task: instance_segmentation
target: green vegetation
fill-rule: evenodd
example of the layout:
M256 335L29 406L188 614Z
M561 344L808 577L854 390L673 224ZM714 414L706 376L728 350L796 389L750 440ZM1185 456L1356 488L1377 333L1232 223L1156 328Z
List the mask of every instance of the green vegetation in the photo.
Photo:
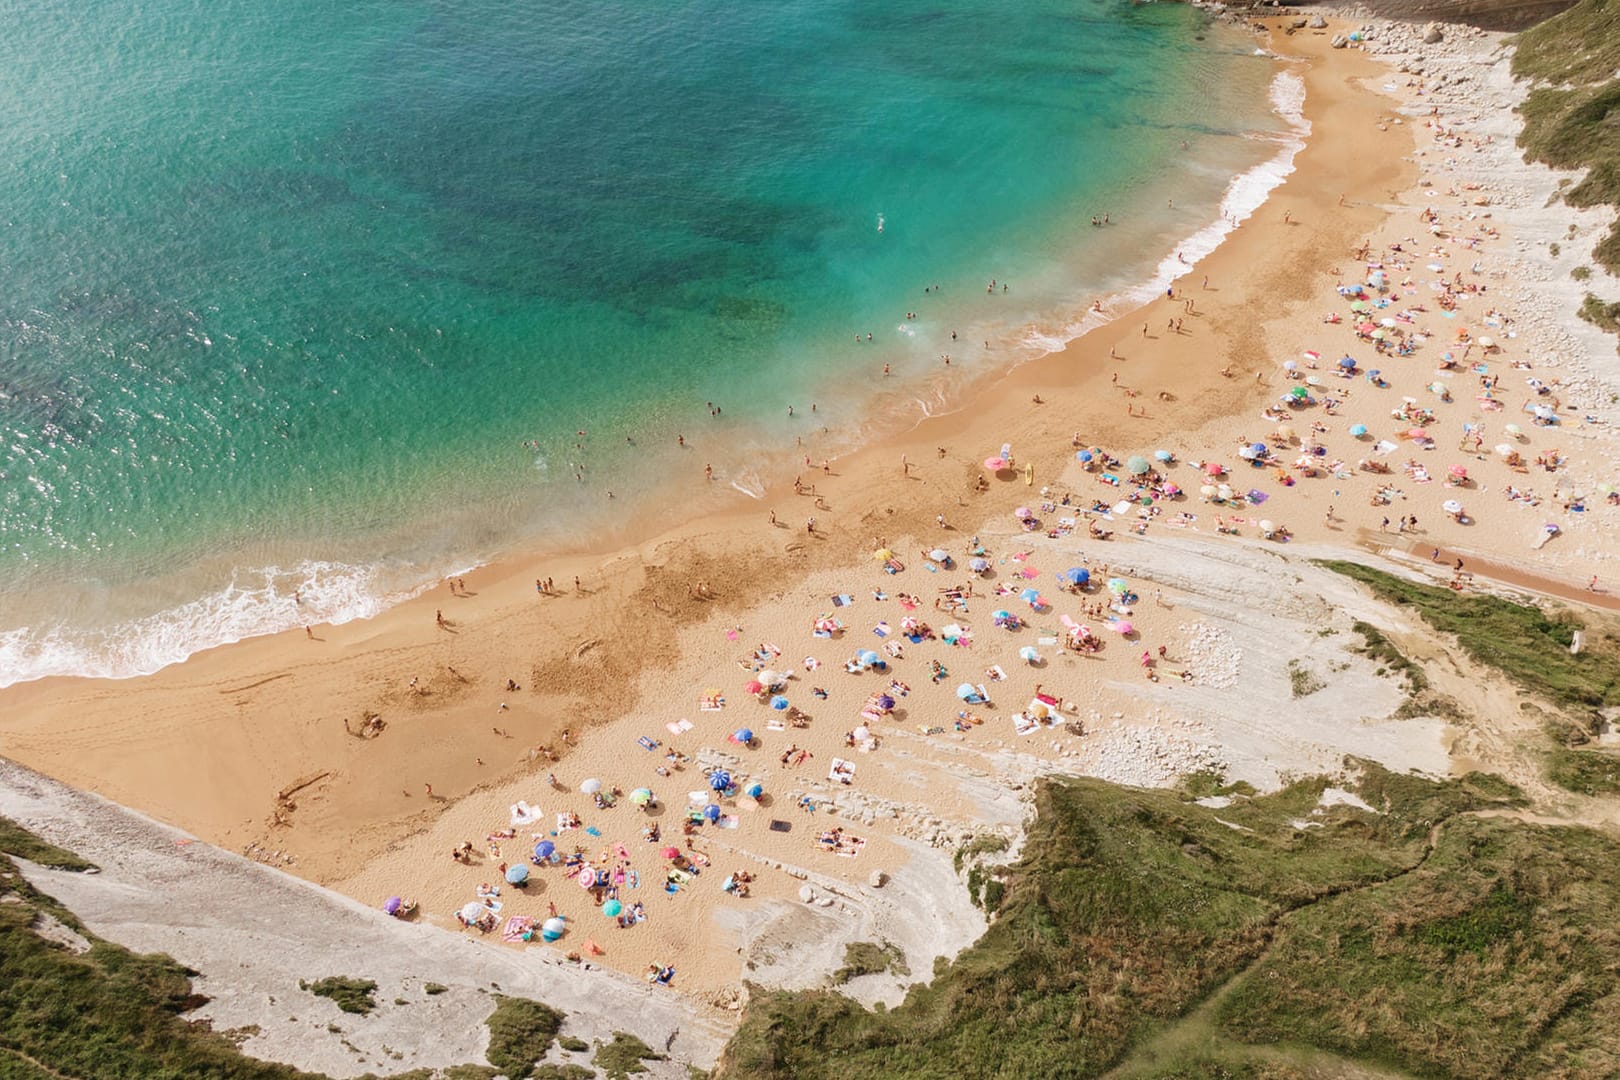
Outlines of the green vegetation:
M1512 68L1516 77L1532 79L1538 84L1521 107L1525 126L1518 140L1528 158L1558 169L1589 169L1586 177L1565 192L1564 199L1573 206L1620 205L1620 82L1620 4L1613 0L1581 0L1575 6L1522 33L1518 39ZM1593 256L1609 270L1620 270L1620 229L1615 229L1597 245Z
M335 976L331 976L311 983L300 980L299 987L313 994L333 1000L343 1012L364 1015L373 1011L376 1006L374 995L377 985L374 981Z
M533 1074L537 1063L546 1054L557 1035L565 1018L565 1014L532 1000L496 995L496 1008L487 1021L490 1032L490 1038L486 1056L492 1065L511 1080L525 1080Z
M641 1062L664 1060L664 1055L655 1052L640 1039L625 1032L614 1032L612 1042L600 1045L592 1062L604 1071L610 1080L623 1080L631 1074L647 1072L646 1066Z
M1602 750L1582 750L1560 745L1547 754L1546 775L1550 781L1572 792L1590 796L1620 793L1620 757Z
M1307 696L1324 688L1327 685L1298 659L1291 659L1287 664L1292 696L1297 699Z
M846 945L844 964L832 974L832 982L836 985L841 985L861 976L893 971L900 976L908 976L910 972L902 951L891 943L852 942Z
M584 1040L573 1036L562 1036L557 1040L560 1048L569 1052L583 1052L591 1049L591 1044Z
M1546 725L1553 744L1546 756L1546 776L1551 782L1581 795L1620 794L1620 757L1598 749L1581 749L1596 730L1595 709L1620 703L1620 640L1610 623L1581 619L1571 612L1548 613L1539 608L1489 596L1465 594L1412 582L1350 562L1323 562L1323 566L1361 581L1387 602L1414 607L1434 629L1455 635L1464 651L1477 662L1500 671L1528 691L1571 712L1573 719L1556 720ZM1412 678L1414 671L1423 683L1409 681L1409 687L1428 686L1421 669L1399 654L1376 629L1358 621L1355 628L1367 642L1364 652ZM1454 714L1455 702L1416 690L1411 701L1425 707L1396 713ZM1584 633L1584 647L1578 656L1568 651L1577 630Z
M1303 1042L1426 1076L1613 1076L1620 1070L1620 1019L1613 1010L1620 988L1614 969L1620 938L1609 912L1620 895L1620 844L1592 830L1535 826L1499 818L1463 817L1446 825L1431 856L1422 866L1380 888L1334 897L1293 916L1269 953L1242 977L1218 1009L1218 1023L1232 1037L1249 1043Z
M9 858L0 856L0 1075L7 1078L124 1076L155 1080L296 1080L313 1076L288 1067L243 1057L228 1038L182 1020L180 1014L204 1003L191 989L191 972L166 957L138 955L95 938L65 909L27 884ZM34 839L7 822L0 841L6 851L51 865L80 869L88 863ZM81 955L50 941L32 930L37 920L48 915L88 938L92 947Z
M1366 766L1358 790L1379 814L1343 806L1319 807L1326 779L1303 781L1272 795L1242 798L1218 812L1191 804L1182 793L1121 788L1095 780L1047 781L1036 790L1037 815L1019 861L1007 870L1007 893L986 935L895 1009L872 1013L833 991L756 992L717 1076L741 1078L803 1078L1096 1076L1122 1061L1133 1046L1150 1041L1264 954L1274 937L1287 932L1290 914L1335 897L1374 890L1424 864L1434 826L1469 810L1517 805L1519 794L1497 778L1474 775L1442 784ZM1291 1075L1245 1068L1231 1075Z
M1620 302L1606 303L1596 296L1588 292L1577 314L1584 320L1608 332L1620 332Z
M44 842L8 819L0 816L0 854L21 858L45 867L70 871L81 871L94 869L94 865L74 854Z
M1591 279L1591 268L1586 265L1581 265L1573 268L1570 273L1571 278L1582 283Z
M1476 593L1458 593L1446 588L1421 584L1354 563L1324 560L1320 565L1368 585L1379 598L1400 606L1412 606L1433 629L1455 636L1462 649L1475 661L1502 672L1520 686L1560 706L1592 708L1620 704L1620 639L1607 624L1588 624L1569 612L1548 613L1540 608ZM1569 652L1575 631L1585 631L1585 646L1578 656Z
M1396 648L1383 633L1369 623L1358 620L1352 624L1352 630L1363 638L1364 645L1357 651L1382 665L1380 673L1388 672L1396 675L1404 681L1409 692L1416 694L1427 690L1430 684L1427 675L1420 666L1412 661Z
M433 996L442 994L448 991L448 987L433 982L429 982L423 985L423 991L426 995Z
M181 1017L207 1001L192 991L192 972L164 956L140 955L96 938L65 908L27 884L11 857L65 870L85 870L93 864L42 841L0 817L0 1077L4 1080L59 1080L66 1078L138 1077L142 1080L326 1080L318 1075L241 1055L237 1044L254 1031L217 1032ZM396 1075L395 1080L488 1080L499 1072L515 1080L531 1076L544 1080L584 1080L595 1072L579 1066L546 1066L535 1072L533 1062L544 1055L564 1016L535 1002L499 997L490 1019L489 1065L466 1064L438 1071L416 1070ZM344 1011L363 1013L374 1007L375 984L366 979L330 978L300 986L337 1002ZM89 940L90 950L78 954L33 930L45 918L58 921ZM426 993L444 992L442 985L426 984Z

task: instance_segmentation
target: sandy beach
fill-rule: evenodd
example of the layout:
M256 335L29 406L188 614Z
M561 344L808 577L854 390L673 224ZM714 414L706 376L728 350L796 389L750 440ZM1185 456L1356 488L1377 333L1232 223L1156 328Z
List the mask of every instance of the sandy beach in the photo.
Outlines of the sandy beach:
M454 915L470 903L490 910L492 949L558 912L569 926L557 947L632 975L673 967L672 988L735 1007L742 980L796 987L824 981L850 940L891 942L915 979L974 940L985 923L960 886L952 856L973 837L1016 848L1029 783L1054 769L1151 786L1203 769L1272 789L1286 776L1338 768L1347 753L1437 774L1518 760L1513 727L1465 736L1442 717L1392 718L1402 693L1343 645L1360 596L1310 557L1387 560L1465 589L1504 586L1615 608L1614 342L1576 321L1569 261L1541 241L1568 228L1589 239L1604 215L1545 205L1557 178L1518 160L1498 37L1459 29L1427 48L1412 29L1380 27L1367 48L1332 49L1343 23L1283 34L1296 17L1269 20L1269 46L1304 84L1311 135L1273 198L1164 295L1042 359L966 387L960 407L696 521L677 508L707 489L701 460L666 481L669 513L643 540L622 550L515 556L366 621L242 642L133 681L44 680L0 691L0 753L371 906L407 895L424 922L462 933ZM884 975L853 988L864 999L897 1001L910 978ZM1330 684L1306 709L1287 708L1302 676Z

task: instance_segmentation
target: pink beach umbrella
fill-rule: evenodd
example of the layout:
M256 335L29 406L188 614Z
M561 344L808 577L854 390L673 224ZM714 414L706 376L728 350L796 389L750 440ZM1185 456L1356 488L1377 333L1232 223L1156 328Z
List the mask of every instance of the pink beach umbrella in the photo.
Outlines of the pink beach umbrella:
M762 683L757 680L750 680L745 686L745 692L752 695L756 695L762 692L764 688Z
M1006 459L999 457L986 458L983 464L985 468L993 472L998 472L1007 468L1008 466Z
M1468 476L1467 469L1463 466L1459 464L1453 464L1448 468L1448 473L1452 478L1460 480L1466 480Z
M1128 636L1134 633L1134 625L1128 621L1117 621L1112 625L1116 632L1123 636Z
M1014 510L1015 517L1021 520L1027 519L1032 516L1028 507L1020 506Z

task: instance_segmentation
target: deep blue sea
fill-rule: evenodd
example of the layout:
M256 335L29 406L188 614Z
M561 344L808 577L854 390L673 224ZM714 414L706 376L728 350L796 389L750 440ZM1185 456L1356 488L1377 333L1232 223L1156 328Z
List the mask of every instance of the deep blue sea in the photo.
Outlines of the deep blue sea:
M1091 298L1142 287L1176 247L1212 243L1222 204L1249 199L1294 131L1276 106L1289 92L1249 37L1184 6L1119 0L664 2L350 0L7 3L0 63L0 686L48 674L148 672L212 644L316 621L366 616L437 576L530 544L579 543L647 507L654 484L715 466L712 502L743 499L809 447L819 458L950 401L940 354L952 352L956 376L1040 354L1078 333Z

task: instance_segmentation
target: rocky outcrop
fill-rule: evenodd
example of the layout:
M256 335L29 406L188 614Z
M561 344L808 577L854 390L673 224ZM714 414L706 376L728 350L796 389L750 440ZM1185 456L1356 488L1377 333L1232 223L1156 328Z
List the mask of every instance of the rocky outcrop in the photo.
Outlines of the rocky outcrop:
M1438 22L1466 24L1489 30L1512 31L1522 30L1573 6L1575 0L1364 0L1356 7L1367 15L1418 23Z

